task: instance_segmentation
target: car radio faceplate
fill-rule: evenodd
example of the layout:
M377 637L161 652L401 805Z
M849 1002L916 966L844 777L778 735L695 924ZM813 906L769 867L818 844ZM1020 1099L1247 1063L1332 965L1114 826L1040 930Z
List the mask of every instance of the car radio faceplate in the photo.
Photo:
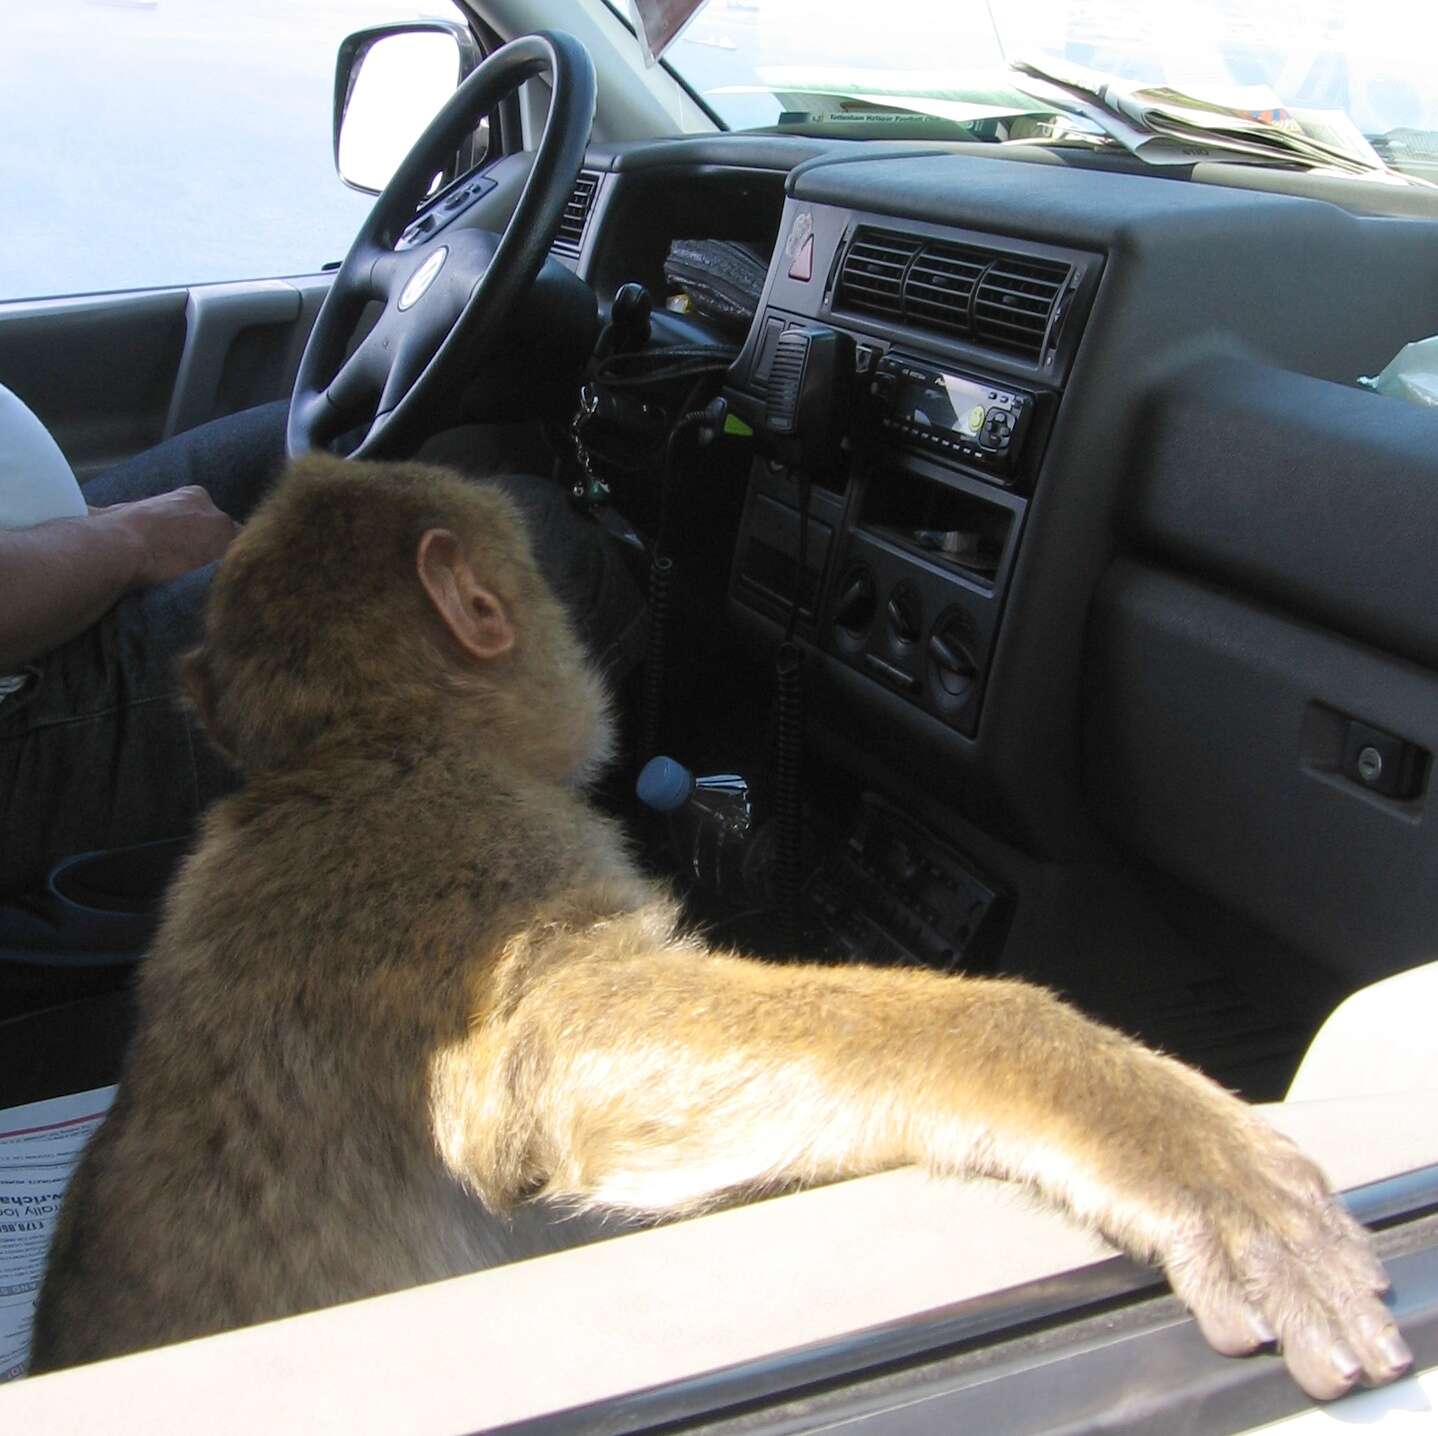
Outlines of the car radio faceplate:
M867 395L882 428L935 454L950 457L976 467L1003 481L1016 470L1034 406L1033 396L980 378L957 374L892 351L878 360L867 381Z

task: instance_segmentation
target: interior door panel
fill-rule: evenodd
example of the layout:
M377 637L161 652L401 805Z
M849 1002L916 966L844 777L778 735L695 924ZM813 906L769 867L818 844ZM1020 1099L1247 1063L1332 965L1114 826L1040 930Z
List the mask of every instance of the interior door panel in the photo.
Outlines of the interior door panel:
M1438 749L1438 673L1191 577L1125 559L1110 567L1091 612L1088 649L1090 681L1086 733L1088 788L1095 813L1114 837L1160 869L1237 910L1356 987L1433 957L1432 895L1438 888L1438 846L1432 825L1431 754ZM1372 789L1346 759L1346 737L1355 723L1405 742L1419 762L1409 787L1391 796Z
M288 395L306 338L331 279L324 275L0 304L0 381L19 395L50 428L81 480L176 433L215 417Z
M157 441L162 435L185 336L185 289L9 303L0 307L0 381L19 395L50 429L81 478Z
M299 279L258 281L191 288L186 302L186 335L164 429L165 438L210 419L289 394L306 338L330 282L328 275Z

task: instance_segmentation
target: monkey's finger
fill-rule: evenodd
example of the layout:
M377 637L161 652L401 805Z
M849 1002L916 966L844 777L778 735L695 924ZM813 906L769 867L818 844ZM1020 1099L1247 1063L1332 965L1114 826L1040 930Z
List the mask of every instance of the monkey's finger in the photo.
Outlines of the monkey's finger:
M1208 1343L1221 1354L1228 1356L1248 1355L1276 1338L1276 1333L1265 1317L1248 1299L1218 1241L1211 1235L1191 1245L1169 1265L1168 1275L1175 1292L1189 1309Z
M1413 1364L1413 1355L1400 1333L1390 1311L1378 1300L1364 1298L1346 1322L1355 1349L1363 1365L1365 1376L1372 1383L1381 1384L1394 1380L1409 1371Z
M1361 1360L1368 1380L1379 1383L1393 1379L1410 1368L1413 1359L1392 1315L1380 1298L1391 1284L1365 1229L1337 1203L1327 1203L1322 1216L1332 1246L1314 1267L1316 1282L1332 1291L1335 1322Z
M1296 1381L1309 1395L1326 1400L1342 1394L1364 1379L1375 1385L1392 1381L1410 1369L1413 1359L1389 1311L1375 1295L1349 1285L1340 1268L1335 1291L1332 1271L1320 1267L1315 1273L1294 1260L1285 1274L1270 1283L1267 1303L1278 1331L1282 1353Z
M1281 1333L1280 1347L1284 1360L1295 1381L1309 1396L1322 1401L1333 1400L1351 1390L1362 1376L1362 1365L1358 1356L1346 1342L1334 1339L1328 1323L1320 1319L1289 1322Z
M1364 1338L1355 1324L1349 1322L1346 1335L1335 1335L1332 1323L1318 1319L1291 1323L1281 1331L1280 1348L1291 1374L1304 1391L1318 1400L1331 1400L1351 1390L1362 1378L1371 1384L1383 1384L1402 1376L1412 1367L1412 1357L1392 1320L1374 1315L1369 1324L1370 1335Z
M1208 1344L1224 1356L1246 1356L1277 1340L1272 1326L1259 1310L1235 1295L1219 1303L1190 1308Z

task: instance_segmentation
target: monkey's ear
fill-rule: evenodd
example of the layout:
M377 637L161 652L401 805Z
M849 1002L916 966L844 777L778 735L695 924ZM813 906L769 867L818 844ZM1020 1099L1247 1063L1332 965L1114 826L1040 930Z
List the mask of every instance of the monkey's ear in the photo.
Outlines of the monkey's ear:
M444 624L464 650L480 660L494 659L509 650L515 642L515 631L510 617L500 598L480 583L458 536L446 529L429 529L421 536L417 553L417 568L421 583Z

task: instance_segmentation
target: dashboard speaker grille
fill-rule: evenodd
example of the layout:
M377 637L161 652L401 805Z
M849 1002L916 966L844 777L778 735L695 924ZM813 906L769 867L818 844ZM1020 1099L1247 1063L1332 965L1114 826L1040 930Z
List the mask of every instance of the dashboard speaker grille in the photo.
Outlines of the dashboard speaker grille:
M917 328L954 334L1038 361L1049 343L1052 320L1073 270L1065 263L861 225L854 233L840 267L835 297L837 307L882 315Z
M583 170L578 175L574 189L566 205L552 248L577 253L580 249L600 178L596 172Z

